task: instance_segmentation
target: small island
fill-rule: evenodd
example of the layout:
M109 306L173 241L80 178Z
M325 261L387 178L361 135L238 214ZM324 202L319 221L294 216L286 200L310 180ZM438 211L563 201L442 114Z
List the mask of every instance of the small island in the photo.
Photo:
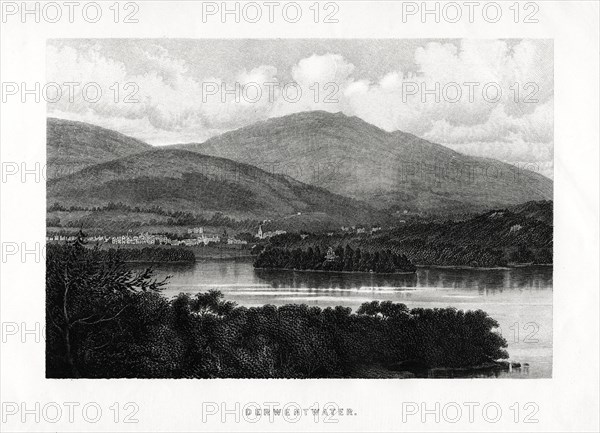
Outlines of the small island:
M331 246L324 254L318 246L314 249L310 246L306 251L299 248L293 250L282 248L267 247L259 254L254 263L254 268L332 272L383 273L387 274L400 273L414 273L417 267L403 254L387 249L379 251L361 251L359 247L355 250L348 245L343 249L340 245L334 250Z

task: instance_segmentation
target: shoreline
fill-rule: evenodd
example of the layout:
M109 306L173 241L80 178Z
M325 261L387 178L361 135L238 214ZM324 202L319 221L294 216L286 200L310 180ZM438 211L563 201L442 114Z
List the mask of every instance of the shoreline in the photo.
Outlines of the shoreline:
M127 261L123 261L123 263L130 264L130 263L137 264L187 264L192 264L196 262L197 261L162 261L142 260L125 260Z
M245 259L249 259L255 257L251 255L241 255L239 256L197 256L195 261L193 262L201 262L205 260L230 260Z
M494 271L499 270L506 270L541 267L553 267L553 264L535 264L523 266L476 267L455 265L428 265L418 264L414 266L418 269L437 269L460 270ZM254 257L251 255L243 256L204 256L198 257L193 261L162 261L140 260L132 260L124 261L124 263L132 263L137 264L141 263L156 264L188 264L201 263L208 260L233 261L234 260L246 260ZM252 267L255 269L270 271L284 271L301 272L326 273L349 274L378 275L407 275L416 274L417 271L412 271L388 273L383 273L359 271L332 271L303 269Z
M494 360L479 365L460 367L428 367L421 365L403 366L404 362L400 362L396 365L392 364L387 365L377 364L360 366L359 371L360 375L350 377L357 379L425 379L434 378L438 379L465 378L494 378L497 373L510 373L514 371L525 371L529 369L529 364L510 360Z
M552 267L554 264L534 264L522 266L508 266L486 267L477 267L462 265L434 265L418 264L414 264L418 268L426 268L445 269L468 270L479 270L483 271L502 270L507 270L528 268L541 267Z
M318 273L341 274L352 274L375 275L407 275L416 274L416 270L414 271L401 272L387 273L367 272L361 271L336 271L314 270L303 270L287 268L274 268L254 267L254 269L257 269L271 271L284 271L303 272Z
M222 261L235 260L246 260L256 258L251 254L245 254L241 255L231 254L231 252L241 250L229 249L222 249L224 250L213 249L209 252L202 248L177 245L130 245L120 248L113 245L109 246L105 244L99 249L104 250L108 250L112 249L116 250L129 249L136 250L146 248L163 248L167 249L186 248L191 250L195 257L194 261L163 261L139 260L125 261L125 263L195 263L207 260L218 260ZM446 265L424 264L413 264L418 269L430 268L435 269L462 270L492 271L542 267L553 267L553 263L532 263L516 264L502 266L480 267L464 265ZM253 269L276 270L281 270L303 272L342 273L366 274L389 275L406 275L416 273L416 271L385 273L358 271L334 271L312 270L305 270L286 268L255 268ZM219 254L214 253L219 250Z

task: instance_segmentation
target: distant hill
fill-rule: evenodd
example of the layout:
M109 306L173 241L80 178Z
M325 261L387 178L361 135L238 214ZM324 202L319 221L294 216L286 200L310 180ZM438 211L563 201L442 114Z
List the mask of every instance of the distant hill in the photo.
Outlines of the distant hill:
M164 210L190 212L201 216L221 211L229 217L241 219L278 219L295 222L298 227L303 227L302 221L328 226L377 220L384 216L380 212L361 202L334 194L319 187L308 185L286 176L268 173L250 165L188 151L173 149L156 149L87 167L76 173L47 181L47 203L52 204L57 203L65 207L75 206L85 208L102 207L110 203L121 203L146 209L158 207Z
M520 204L528 201L551 200L553 195L553 184L550 179L530 171L518 170L511 165L491 159L468 156L401 131L387 132L358 118L318 111L299 113L260 122L212 138L203 143L179 144L173 147L252 164L269 172L286 174L300 181L325 188L332 192L363 201L381 209L439 214L468 213Z
M213 138L201 144L176 145L157 149L141 141L110 130L85 123L49 118L47 122L48 186L48 203L82 207L121 202L129 206L145 208L152 206L167 210L205 214L221 212L232 218L275 219L278 227L291 231L323 229L351 223L387 223L389 214L396 214L395 221L428 214L442 219L474 214L490 209L524 206L531 201L552 200L552 181L536 173L515 170L512 166L495 160L466 156L439 145L399 131L388 133L355 117L323 112L304 112L261 122Z
M491 210L468 219L459 221L431 222L414 221L372 234L362 234L337 232L330 236L323 234L312 234L304 239L298 235L289 234L272 238L269 243L275 247L306 250L310 247L325 251L328 247L343 248L348 245L363 252L374 252L388 249L397 253L405 254L413 263L420 265L491 267L506 266L516 263L552 264L553 260L552 202L530 202L521 206L507 209Z
M141 141L108 129L85 123L54 118L47 118L47 178L51 179L71 174L85 167L112 160L125 156L153 149L153 147Z

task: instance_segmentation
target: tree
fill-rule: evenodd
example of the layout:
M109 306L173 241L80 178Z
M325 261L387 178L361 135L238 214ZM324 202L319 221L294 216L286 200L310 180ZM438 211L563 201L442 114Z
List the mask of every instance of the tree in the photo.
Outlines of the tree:
M158 292L166 282L153 280L150 267L139 274L123 268L123 263L113 260L106 262L97 261L85 246L85 235L80 231L76 239L64 246L58 245L49 245L47 251L46 290L46 311L47 329L52 329L51 342L59 343L52 338L62 341L64 366L68 377L80 377L77 359L78 349L77 344L82 335L92 329L96 332L103 327L120 320L128 308L138 301L138 294L146 292ZM51 353L50 358L56 357L56 353Z
M528 263L533 262L535 258L533 253L525 244L520 244L517 249L510 254L509 261L516 263Z
M354 265L354 252L350 246L351 245L347 245L344 250L344 261L343 270L346 271L353 271L355 270Z

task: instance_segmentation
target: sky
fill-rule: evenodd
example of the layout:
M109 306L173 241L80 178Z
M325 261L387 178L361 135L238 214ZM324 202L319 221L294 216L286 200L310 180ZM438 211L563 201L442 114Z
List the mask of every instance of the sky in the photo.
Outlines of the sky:
M155 145L204 141L213 136L263 120L303 111L322 110L356 116L387 131L403 130L470 155L491 157L537 171L553 178L553 42L548 40L330 39L203 39L62 39L47 41L47 81L62 85L63 95L48 104L48 116L83 121L112 129ZM67 82L79 83L71 96ZM88 87L84 98L83 87L87 83L98 83Z

